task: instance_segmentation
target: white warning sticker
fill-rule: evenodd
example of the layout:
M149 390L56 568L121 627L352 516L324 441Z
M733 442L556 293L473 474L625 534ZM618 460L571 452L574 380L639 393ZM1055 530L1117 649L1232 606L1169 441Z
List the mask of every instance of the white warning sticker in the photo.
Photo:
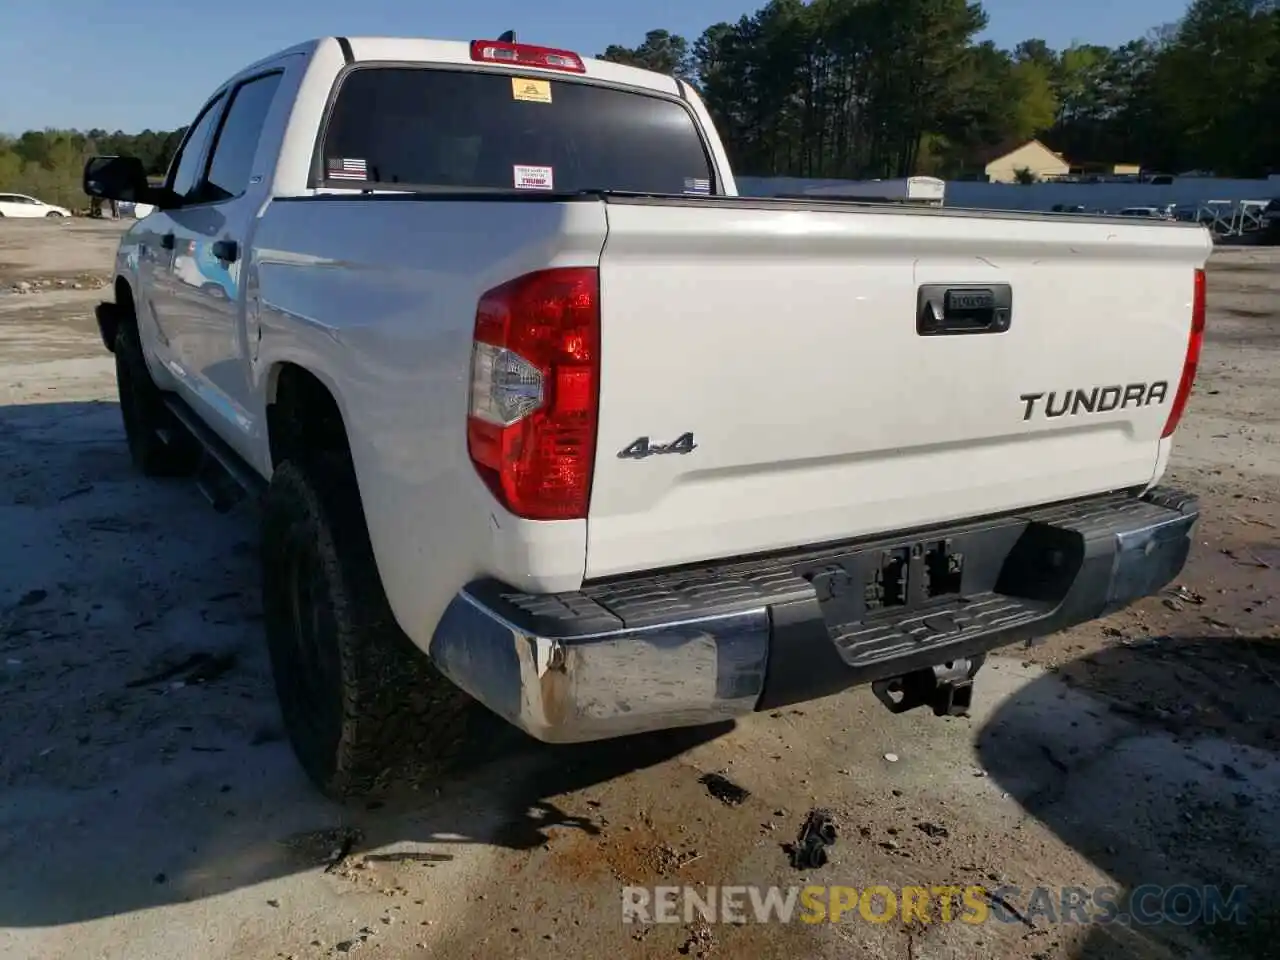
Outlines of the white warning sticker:
M553 168L545 166L514 165L514 185L516 189L554 190Z

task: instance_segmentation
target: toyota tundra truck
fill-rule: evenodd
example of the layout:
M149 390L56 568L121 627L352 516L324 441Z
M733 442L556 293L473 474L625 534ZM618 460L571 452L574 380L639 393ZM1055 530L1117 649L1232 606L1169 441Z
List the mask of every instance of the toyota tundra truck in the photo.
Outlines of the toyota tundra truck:
M88 195L155 207L124 234L115 262L114 298L96 310L103 343L113 353L129 454L144 475L192 476L220 509L246 499L260 503L265 633L284 722L303 769L330 796L369 792L408 750L447 744L475 700L542 742L586 741L723 721L869 684L890 709L963 713L987 653L1102 616L1163 588L1185 564L1198 500L1160 484L1197 369L1210 237L1201 226L1115 218L738 196L725 148L695 88L669 76L512 41L324 37L254 63L219 87L194 116L162 186L149 185L137 159L96 156L84 168Z

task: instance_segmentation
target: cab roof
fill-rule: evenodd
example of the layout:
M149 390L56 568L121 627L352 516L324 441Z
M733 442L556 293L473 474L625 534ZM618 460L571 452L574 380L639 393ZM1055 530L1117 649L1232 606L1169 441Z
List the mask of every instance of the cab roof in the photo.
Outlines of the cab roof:
M263 64L290 54L313 54L323 46L345 47L350 50L352 63L371 62L474 65L478 62L471 55L471 41L446 40L415 37L357 36L339 38L335 36L309 40L274 54L258 62ZM679 96L682 92L679 84L673 77L651 71L585 56L575 51L565 51L573 53L580 58L585 68L584 73L568 72L526 64L506 64L484 60L485 67L519 74L569 78L583 76L607 82ZM491 40L478 36L477 40Z

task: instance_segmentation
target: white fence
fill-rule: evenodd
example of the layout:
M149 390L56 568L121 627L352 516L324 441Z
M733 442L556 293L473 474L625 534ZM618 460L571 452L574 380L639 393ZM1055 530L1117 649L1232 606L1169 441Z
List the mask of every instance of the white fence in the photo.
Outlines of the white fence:
M1210 178L1175 178L1171 184L1159 185L1136 183L1040 183L1024 185L960 181L946 181L945 204L952 207L1049 211L1056 205L1085 207L1087 211L1114 212L1127 207L1165 207L1175 204L1180 211L1193 210L1216 202L1267 201L1280 196L1280 176L1262 180L1237 180ZM813 188L834 188L857 181L786 178L737 177L739 193L752 196L804 193Z

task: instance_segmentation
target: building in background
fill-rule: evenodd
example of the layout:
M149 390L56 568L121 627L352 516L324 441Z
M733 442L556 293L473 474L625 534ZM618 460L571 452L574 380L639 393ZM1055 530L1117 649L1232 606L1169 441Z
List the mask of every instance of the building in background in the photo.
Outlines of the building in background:
M1027 171L1034 180L1043 181L1067 176L1072 168L1065 158L1035 138L1019 144L1006 143L990 151L982 158L984 172L989 183L1019 183L1020 171Z

